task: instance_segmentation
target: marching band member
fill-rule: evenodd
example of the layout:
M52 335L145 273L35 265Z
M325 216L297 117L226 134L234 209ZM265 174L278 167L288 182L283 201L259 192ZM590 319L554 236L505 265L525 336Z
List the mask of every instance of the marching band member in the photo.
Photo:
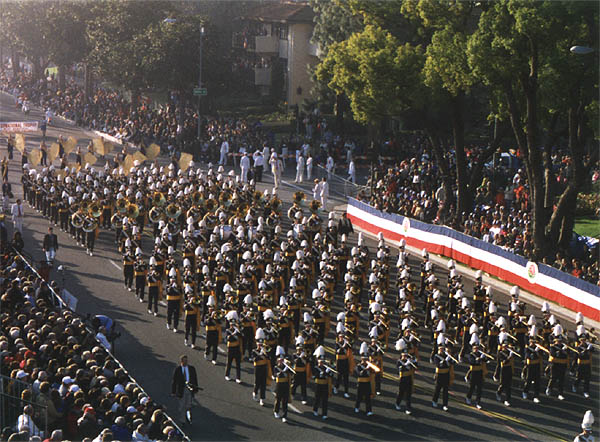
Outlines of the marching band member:
M372 383L373 381L373 370L369 364L369 346L365 341L361 345L360 350L361 362L355 367L355 371L354 373L357 378L357 393L354 411L358 413L360 409L360 405L363 400L365 403L367 416L373 416L371 400L373 393Z
M334 372L325 362L325 350L323 346L319 346L315 351L313 355L317 361L317 365L313 367L312 374L316 382L315 400L313 406L313 413L315 417L319 415L318 411L320 407L322 412L321 415L323 420L328 419L328 402L332 380Z
M401 402L405 399L406 403L405 413L409 416L412 412L411 403L413 388L414 390L414 374L418 367L417 361L409 353L404 339L399 339L396 343L396 349L401 352L401 357L397 360L397 365L399 376L399 387L398 394L396 398L395 406L396 410L401 411Z

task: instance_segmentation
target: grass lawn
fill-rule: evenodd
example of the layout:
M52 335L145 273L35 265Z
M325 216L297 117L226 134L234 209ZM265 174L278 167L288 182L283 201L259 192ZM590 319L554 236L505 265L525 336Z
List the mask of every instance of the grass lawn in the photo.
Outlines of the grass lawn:
M588 218L577 218L575 222L574 230L577 234L596 238L600 238L600 220Z

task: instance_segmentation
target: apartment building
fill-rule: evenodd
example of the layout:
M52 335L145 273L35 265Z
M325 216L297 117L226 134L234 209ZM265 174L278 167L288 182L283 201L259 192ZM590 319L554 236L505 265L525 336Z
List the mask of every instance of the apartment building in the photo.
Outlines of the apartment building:
M238 19L237 24L238 31L234 32L232 45L237 54L237 66L247 72L254 85L262 95L270 95L286 101L289 106L299 105L306 99L310 97L311 85L309 66L314 66L317 62L318 48L309 42L312 36L314 13L306 1L270 1L261 3Z

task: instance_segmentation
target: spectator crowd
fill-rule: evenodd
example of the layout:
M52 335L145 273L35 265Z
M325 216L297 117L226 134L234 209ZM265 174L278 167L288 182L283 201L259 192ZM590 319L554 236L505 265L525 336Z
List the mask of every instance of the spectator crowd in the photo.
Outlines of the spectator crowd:
M117 440L124 441L181 440L181 435L160 406L151 400L97 341L90 325L67 308L56 307L52 288L34 272L22 258L7 247L2 253L0 265L0 367L1 381L0 409L5 427L0 429L0 441L70 440L101 441Z

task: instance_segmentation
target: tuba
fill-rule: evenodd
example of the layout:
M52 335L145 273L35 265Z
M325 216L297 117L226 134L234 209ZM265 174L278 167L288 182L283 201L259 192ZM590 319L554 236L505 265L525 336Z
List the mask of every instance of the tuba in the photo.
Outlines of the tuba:
M302 209L295 203L289 209L287 214L288 218L292 221L293 224L295 221L295 217L297 212L302 213Z
M122 226L123 216L121 216L118 212L111 217L111 226L116 229L117 228L121 228Z
M88 211L89 208L91 204L89 201L82 201L79 206L82 211L84 212Z
M177 219L181 214L181 208L177 205L175 203L171 203L166 207L165 212L166 216L170 219Z
M127 206L126 215L128 218L133 219L137 218L139 215L139 208L136 204L132 203Z
M82 228L84 232L88 233L91 232L95 231L98 226L98 221L95 217L91 216L87 216L84 220Z
M195 206L190 207L186 214L186 218L192 217L191 218L195 221L193 222L197 222L199 221L201 217L201 213L198 207L194 205Z
M155 192L152 198L152 202L153 206L157 207L161 207L165 205L166 203L166 199L163 193L161 192Z
M101 205L97 202L93 202L89 207L88 209L92 217L96 218L100 217L102 213L102 209Z
M164 218L165 214L165 212L163 208L158 206L154 206L149 212L148 215L148 219L153 223L157 223Z
M227 191L223 191L220 195L219 198L219 202L223 207L227 208L231 205L232 201L232 197L231 193Z
M201 205L203 203L204 199L204 198L201 192L197 191L193 193L191 197L192 204L195 206Z
M212 212L213 211L217 208L217 201L211 198L206 201L206 208L208 212Z
M127 199L123 198L120 199L116 201L116 208L119 213L121 214L125 214L127 211L127 207L129 203L128 203Z
M81 211L76 211L71 217L71 224L77 229L82 228L84 224L84 219L83 215Z

